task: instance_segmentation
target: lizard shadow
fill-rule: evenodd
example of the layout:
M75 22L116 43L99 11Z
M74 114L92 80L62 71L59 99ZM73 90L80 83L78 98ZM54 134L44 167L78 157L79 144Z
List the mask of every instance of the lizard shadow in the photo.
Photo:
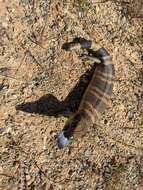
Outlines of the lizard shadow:
M85 90L90 81L95 68L95 65L93 65L92 64L91 69L87 70L83 75L82 74L79 80L69 93L67 97L62 101L59 101L56 97L51 94L47 94L41 97L37 100L36 101L19 104L15 106L15 109L18 110L30 113L40 114L42 115L53 116L57 117L62 116L68 117L71 113L73 113L77 110L80 103L80 101Z

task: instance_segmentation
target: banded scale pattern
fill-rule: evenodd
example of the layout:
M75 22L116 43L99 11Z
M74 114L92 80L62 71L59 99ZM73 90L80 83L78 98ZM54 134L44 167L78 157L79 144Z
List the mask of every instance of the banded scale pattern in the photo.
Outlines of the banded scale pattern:
M101 64L97 64L97 65L91 80L84 94L79 107L78 112L82 111L81 110L86 113L87 117L90 119L93 124L96 122L97 118L100 118L101 115L107 106L108 108L111 104L110 99L111 93L112 95L113 84L112 80L114 73L114 67L112 63L111 57L109 55L107 51L102 48L102 49L98 50L101 51L100 57L101 61Z
M78 48L90 50L91 48L93 54L91 55L92 61L95 57L95 61L99 60L91 80L85 91L81 100L80 105L76 113L75 113L69 118L60 134L59 133L58 140L58 144L59 148L63 148L65 145L69 144L72 137L79 136L83 136L86 132L87 128L95 124L96 120L100 118L101 114L104 112L105 108L109 107L111 103L110 101L110 97L112 93L113 88L113 84L112 79L114 75L114 65L112 64L112 60L108 52L103 48L99 48L99 45L97 45L88 40L82 40L78 42L73 42L69 43L69 50L74 49L80 49Z

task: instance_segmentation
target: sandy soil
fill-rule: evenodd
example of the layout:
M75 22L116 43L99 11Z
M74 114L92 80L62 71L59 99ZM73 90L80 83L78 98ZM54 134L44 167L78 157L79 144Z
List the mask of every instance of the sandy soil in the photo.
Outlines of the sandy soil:
M142 46L143 42L143 14L141 0L133 2L129 1L83 1L77 0L65 1L55 0L51 1L41 0L18 0L1 0L0 3L0 190L58 190L62 189L71 190L139 190L143 190L143 98L142 84L143 80L143 50ZM63 127L66 120L67 120L66 113L76 110L87 82L91 75L90 68L93 66L82 62L76 52L66 52L61 48L64 43L72 40L77 36L83 37L94 41L105 47L112 55L115 68L114 88L112 98L112 107L105 111L99 124L89 129L85 137L74 141L71 145L62 150L58 150L56 139L57 135Z

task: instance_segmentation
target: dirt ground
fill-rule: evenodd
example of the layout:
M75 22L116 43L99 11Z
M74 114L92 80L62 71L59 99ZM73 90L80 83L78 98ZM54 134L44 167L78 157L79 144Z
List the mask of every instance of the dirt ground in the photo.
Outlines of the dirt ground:
M94 0L90 1L74 0L68 1L52 0L54 1L38 0L1 0L0 3L0 190L81 190L143 190L143 93L142 89L143 77L143 9L141 0L135 1L122 1L110 0L98 1ZM114 87L113 91L111 108L105 111L98 125L88 129L86 136L84 138L75 140L71 145L61 150L57 146L57 135L63 127L67 118L65 114L71 111L75 111L80 101L81 96L91 75L90 69L92 65L87 63L83 63L76 52L67 52L62 49L63 43L71 41L76 37L83 37L96 42L107 49L112 56L115 69Z

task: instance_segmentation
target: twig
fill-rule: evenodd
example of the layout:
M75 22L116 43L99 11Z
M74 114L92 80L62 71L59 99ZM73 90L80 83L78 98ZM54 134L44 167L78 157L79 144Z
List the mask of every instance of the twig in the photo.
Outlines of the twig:
M106 126L104 125L105 126L101 125L99 126L102 127L103 130L106 134L106 136L110 141L115 142L122 145L124 147L132 147L130 148L136 149L140 151L143 151L143 148L141 147L137 147L133 145L129 144L126 143L120 140L117 140L112 137L111 136L109 133L110 132L107 132L106 128L105 130ZM108 127L108 131L110 130Z
M36 160L35 163L36 167L40 170L43 175L48 179L48 177L44 171L38 166Z
M12 79L17 80L23 82L25 82L21 80L12 76L0 74L0 76Z
M10 178L15 178L15 177L8 174L2 173L0 173L1 176L4 176Z
M30 56L38 66L42 68L44 71L44 67L41 66L41 65L34 56L31 52L30 50L25 50L25 51L24 55L25 53L24 57L23 57L21 62L15 72L16 75L19 69L23 63L23 62L26 58L26 56ZM20 46L24 49L26 49L22 46Z

